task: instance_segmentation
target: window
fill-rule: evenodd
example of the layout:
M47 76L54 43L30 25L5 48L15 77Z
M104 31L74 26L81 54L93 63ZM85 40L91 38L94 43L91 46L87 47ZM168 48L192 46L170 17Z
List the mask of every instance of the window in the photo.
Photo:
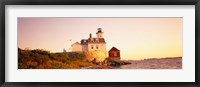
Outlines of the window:
M98 45L96 45L96 49L98 49Z
M91 45L91 49L93 49L93 45Z
M91 42L94 42L94 40L95 39L91 38Z
M114 56L117 56L117 52L114 52Z
M97 37L95 41L98 42L99 42L98 38Z

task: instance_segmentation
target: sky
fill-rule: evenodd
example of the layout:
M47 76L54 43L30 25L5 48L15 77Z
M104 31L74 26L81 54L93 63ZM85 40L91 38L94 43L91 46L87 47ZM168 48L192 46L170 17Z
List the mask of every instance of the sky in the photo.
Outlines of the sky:
M182 18L47 18L43 17L39 18L33 18L23 17L18 19L18 47L22 49L28 48L31 49L43 49L52 52L63 52L63 48L70 52L70 47L72 43L78 42L82 39L88 39L91 32L92 37L96 37L97 28L102 28L104 33L103 37L105 38L106 44L106 50L109 51L113 47L120 49L121 59L128 60L136 60L152 58L178 57L182 56Z

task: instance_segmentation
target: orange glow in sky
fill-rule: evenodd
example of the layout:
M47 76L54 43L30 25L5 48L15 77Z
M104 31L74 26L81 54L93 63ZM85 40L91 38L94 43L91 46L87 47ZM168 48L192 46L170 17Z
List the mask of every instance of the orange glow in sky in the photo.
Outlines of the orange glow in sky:
M113 46L119 49L121 53L121 59L134 59L132 60L141 59L151 58L172 57L177 57L182 56L182 18L18 18L18 47L23 49L27 48L34 49L43 49L47 50L51 52L63 52L64 47L68 52L71 45L76 42L80 42L81 39L88 39L91 32L93 37L96 37L97 28L102 28L106 42L106 48L108 52Z

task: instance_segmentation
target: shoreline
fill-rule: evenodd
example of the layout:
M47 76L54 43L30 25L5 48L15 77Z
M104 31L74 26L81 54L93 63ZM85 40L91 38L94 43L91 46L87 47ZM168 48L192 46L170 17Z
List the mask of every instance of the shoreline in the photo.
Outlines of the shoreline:
M182 57L177 57L173 58L156 58L141 60L135 60L137 61L133 60L129 60L129 62L133 63L131 65L127 65L126 67L126 65L119 67L122 69L182 69Z
M80 68L83 69L182 69L182 57L178 57L176 58L154 58L150 59L138 60L120 60L120 62L125 62L128 64L121 64L118 66L101 65L97 65L86 67Z

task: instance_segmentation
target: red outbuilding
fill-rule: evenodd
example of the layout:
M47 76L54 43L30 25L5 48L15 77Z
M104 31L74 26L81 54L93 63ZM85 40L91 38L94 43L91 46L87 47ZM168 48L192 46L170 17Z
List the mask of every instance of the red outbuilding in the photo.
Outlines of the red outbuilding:
M116 49L118 48L112 47L109 51L109 58L112 59L116 59L120 60L120 50Z

